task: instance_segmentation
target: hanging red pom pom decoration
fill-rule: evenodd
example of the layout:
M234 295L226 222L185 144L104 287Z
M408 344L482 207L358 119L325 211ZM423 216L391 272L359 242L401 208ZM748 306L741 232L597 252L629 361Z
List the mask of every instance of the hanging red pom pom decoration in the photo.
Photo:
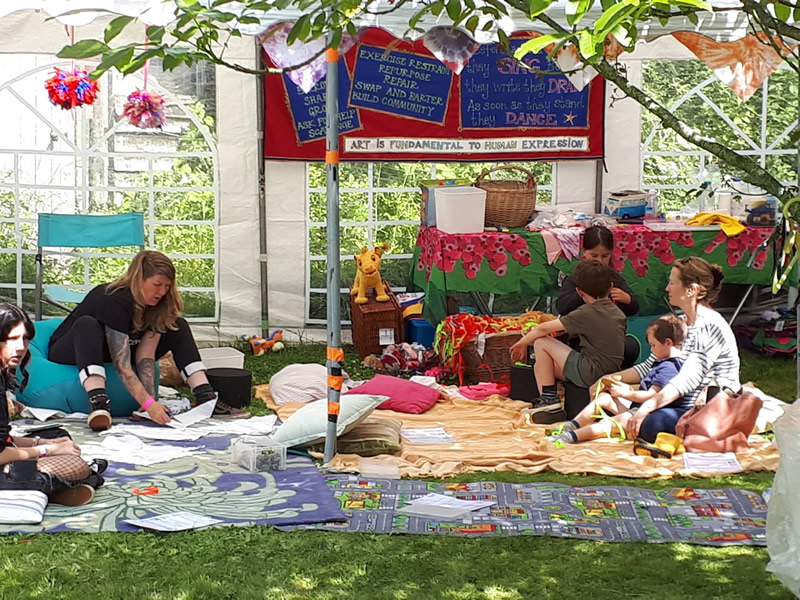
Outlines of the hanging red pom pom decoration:
M99 90L98 83L90 79L86 71L74 69L70 72L55 68L53 76L46 81L45 85L51 102L55 105L67 110L80 106L93 104Z
M161 129L166 122L165 112L165 100L163 96L159 94L145 90L136 90L129 95L128 99L123 108L123 115L128 118L129 122L136 127L144 129L155 128Z

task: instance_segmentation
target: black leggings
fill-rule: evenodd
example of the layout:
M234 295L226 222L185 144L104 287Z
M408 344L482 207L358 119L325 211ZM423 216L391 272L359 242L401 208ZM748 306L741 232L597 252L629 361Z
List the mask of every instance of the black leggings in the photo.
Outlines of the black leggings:
M98 375L105 377L104 363L112 362L105 332L105 327L93 317L85 315L76 320L70 330L50 345L48 355L49 360L61 364L78 365L79 375L82 383L89 375ZM175 324L178 329L165 331L161 336L156 349L155 360L159 359L171 351L182 376L185 380L194 373L205 369L189 326L185 319L178 318ZM131 346L131 364L135 366L136 346Z

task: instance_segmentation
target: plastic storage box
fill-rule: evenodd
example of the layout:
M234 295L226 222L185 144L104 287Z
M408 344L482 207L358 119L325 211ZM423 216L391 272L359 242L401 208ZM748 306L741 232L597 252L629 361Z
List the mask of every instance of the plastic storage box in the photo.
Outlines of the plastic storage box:
M435 331L435 327L423 319L413 318L406 321L405 326L405 338L407 342L416 342L428 348L432 348L433 346Z
M287 448L283 445L266 436L244 436L232 440L230 448L233 462L252 472L265 472L286 469Z
M200 355L206 369L225 367L242 369L244 364L244 354L234 348L228 347L217 347L215 348L204 348L199 350Z
M436 180L423 180L420 187L422 193L421 216L421 223L428 226L436 226L435 195L438 189L447 186L451 187L456 186L471 186L472 182L467 179L458 179Z
M473 187L443 187L436 190L436 218L437 228L445 233L458 234L481 233L484 231L485 207L487 194L485 190Z

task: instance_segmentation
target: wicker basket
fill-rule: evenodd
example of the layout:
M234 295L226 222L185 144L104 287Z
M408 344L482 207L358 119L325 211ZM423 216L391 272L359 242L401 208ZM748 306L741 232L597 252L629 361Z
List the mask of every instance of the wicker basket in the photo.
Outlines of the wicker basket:
M352 330L353 343L358 353L362 359L371 353L380 356L386 344L380 344L380 329L392 330L393 343L398 344L403 342L403 334L404 328L402 310L395 296L390 289L386 292L390 299L385 302L377 302L374 288L369 288L367 292L369 302L365 304L355 304L355 294L350 295Z
M516 330L489 334L485 335L485 344L482 357L478 352L478 337L471 339L461 350L461 358L463 362L463 385L473 385L481 381L491 381L495 383L509 383L511 370L514 363L510 355L510 349L513 344L520 340L523 334L521 331Z
M535 177L532 172L522 167L509 165L496 167L481 174L476 181L475 186L487 191L485 214L485 225L495 227L523 227L530 222L535 207L537 188ZM506 169L520 170L527 175L527 181L513 180L484 180L485 177L493 172Z

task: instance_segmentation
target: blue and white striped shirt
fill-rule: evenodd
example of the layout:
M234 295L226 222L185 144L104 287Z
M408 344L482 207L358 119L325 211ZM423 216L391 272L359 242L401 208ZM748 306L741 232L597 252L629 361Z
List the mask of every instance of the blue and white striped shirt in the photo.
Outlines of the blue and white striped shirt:
M698 306L696 323L688 326L687 336L682 346L680 356L684 363L678 374L669 383L678 393L679 397L689 397L693 405L702 389L716 381L716 385L738 391L741 387L739 376L740 362L735 337L729 325L719 313L706 306ZM648 373L657 359L652 353L647 360L634 366L641 379Z

